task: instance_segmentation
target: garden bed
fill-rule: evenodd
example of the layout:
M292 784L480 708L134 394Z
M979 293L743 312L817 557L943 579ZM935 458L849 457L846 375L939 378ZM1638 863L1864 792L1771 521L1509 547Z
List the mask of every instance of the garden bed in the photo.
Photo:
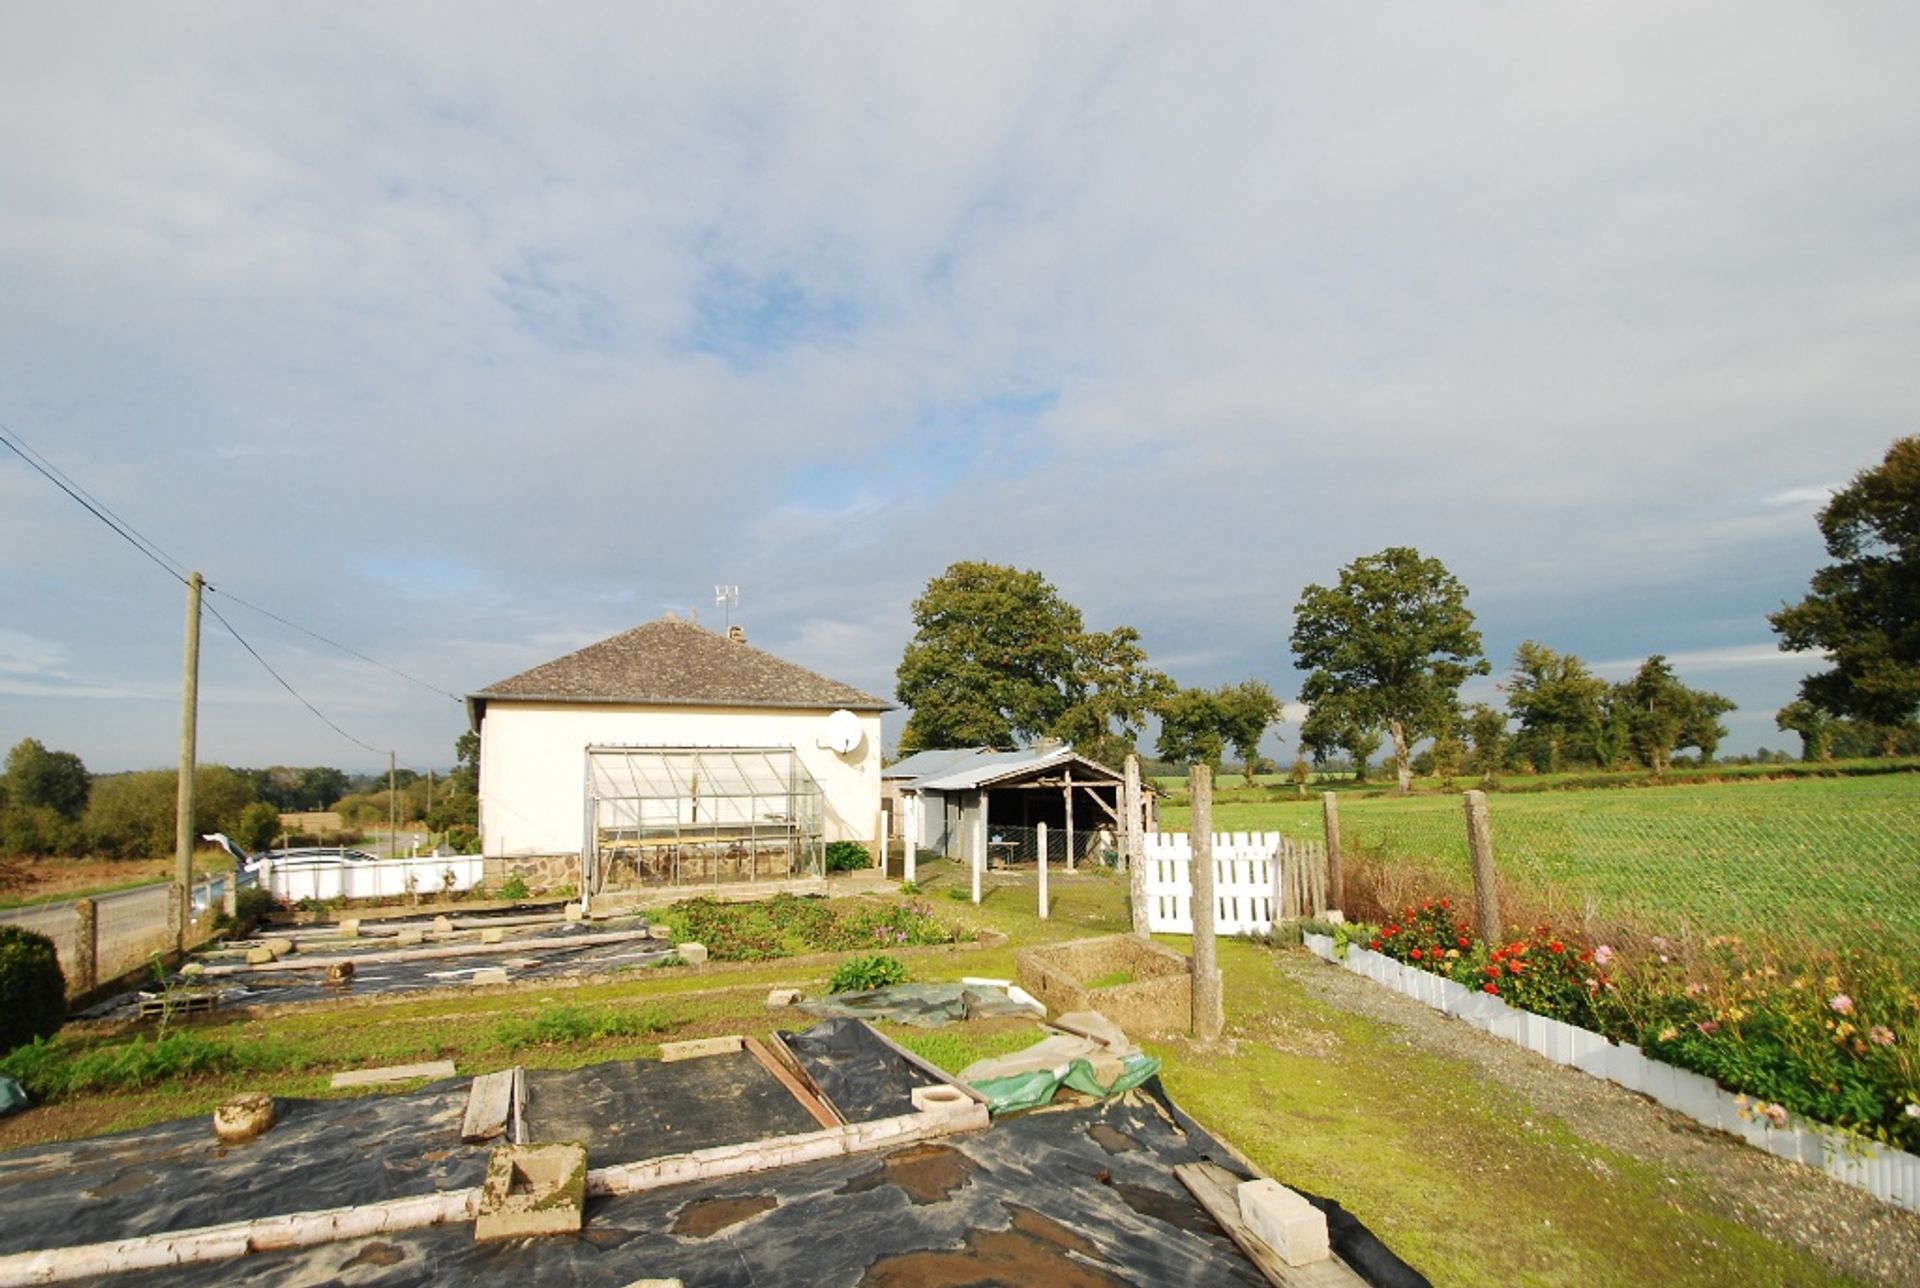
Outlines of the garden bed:
M1668 1108L1782 1158L1814 1167L1879 1199L1910 1210L1920 1211L1920 1157L1791 1113L1725 1089L1714 1080L1645 1055L1638 1046L1614 1042L1600 1033L1509 1005L1504 999L1356 944L1347 944L1344 959L1337 954L1333 936L1309 933L1302 940L1318 956L1563 1065L1576 1068L1646 1096Z
M1191 1023L1191 965L1187 957L1130 933L1023 949L1015 958L1020 983L1057 1014L1095 1009L1130 1033L1186 1032ZM1127 981L1107 984L1107 979Z
M973 936L935 918L925 900L875 901L832 901L777 894L764 902L732 903L703 897L685 900L650 914L652 921L668 928L674 944L692 941L705 945L712 960L720 961L764 961L816 952L872 951L955 943Z

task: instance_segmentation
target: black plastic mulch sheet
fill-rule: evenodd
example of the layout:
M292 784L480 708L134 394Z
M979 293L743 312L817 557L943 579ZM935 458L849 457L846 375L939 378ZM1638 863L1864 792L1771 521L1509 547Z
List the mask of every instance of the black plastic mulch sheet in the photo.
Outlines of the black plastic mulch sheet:
M586 1227L578 1234L478 1245L468 1225L447 1226L181 1269L143 1277L153 1284L345 1285L507 1284L567 1288L677 1277L689 1288L803 1285L812 1288L948 1288L987 1284L1104 1288L1117 1285L1265 1285L1265 1281L1191 1197L1170 1169L1202 1156L1152 1104L1115 1101L1081 1110L1030 1114L996 1123L989 1131L765 1173L588 1202Z
M875 1036L860 1019L829 1019L801 1033L781 1032L780 1036L822 1092L849 1122L865 1122L914 1112L911 1096L913 1088L937 1084L936 1079L904 1060Z
M526 1137L538 1143L576 1141L588 1144L590 1165L627 1162L711 1147L818 1130L819 1124L754 1056L744 1051L675 1062L637 1061L601 1064L570 1070L527 1069Z
M1041 1014L1029 1006L1013 1000L1004 989L995 986L940 983L896 985L874 990L836 994L797 1003L797 1008L812 1015L885 1020L923 1027L936 1027L952 1022L977 1018L1018 1017L1040 1020Z
M411 1094L330 1101L278 1099L278 1124L264 1136L240 1145L223 1145L214 1135L210 1114L96 1139L36 1146L0 1155L0 1254L90 1243L263 1217L366 1203L474 1186L484 1177L488 1146L465 1146L458 1140L470 1082L462 1077Z

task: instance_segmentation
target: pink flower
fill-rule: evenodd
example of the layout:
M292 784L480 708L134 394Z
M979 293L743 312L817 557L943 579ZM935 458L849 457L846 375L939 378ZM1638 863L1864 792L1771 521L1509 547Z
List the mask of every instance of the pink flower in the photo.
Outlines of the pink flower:
M1602 944L1593 950L1593 959L1596 964L1602 967L1608 965L1614 955L1614 951L1610 946Z
M1890 1029L1882 1025L1875 1025L1870 1029L1869 1036L1870 1041L1877 1045L1890 1046L1895 1043L1895 1035Z
M1781 1127L1786 1124L1788 1117L1788 1112L1785 1107L1777 1103L1770 1103L1761 1111L1774 1127Z
M1854 1003L1850 996L1843 993L1834 995L1829 1002L1830 1008L1838 1014L1851 1014L1854 1010Z

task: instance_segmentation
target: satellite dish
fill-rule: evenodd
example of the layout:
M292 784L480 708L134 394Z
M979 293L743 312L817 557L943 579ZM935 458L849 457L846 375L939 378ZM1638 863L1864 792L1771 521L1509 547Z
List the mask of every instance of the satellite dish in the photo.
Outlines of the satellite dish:
M842 755L850 754L861 746L865 737L859 718L849 710L842 709L835 711L824 720L816 745Z

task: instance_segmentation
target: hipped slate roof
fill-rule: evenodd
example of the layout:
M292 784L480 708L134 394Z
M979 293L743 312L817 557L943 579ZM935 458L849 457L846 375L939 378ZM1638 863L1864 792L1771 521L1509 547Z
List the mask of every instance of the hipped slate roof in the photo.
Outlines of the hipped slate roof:
M668 615L501 681L470 695L467 702L476 719L484 703L495 700L856 710L873 712L891 709L894 704L781 659L766 652Z

